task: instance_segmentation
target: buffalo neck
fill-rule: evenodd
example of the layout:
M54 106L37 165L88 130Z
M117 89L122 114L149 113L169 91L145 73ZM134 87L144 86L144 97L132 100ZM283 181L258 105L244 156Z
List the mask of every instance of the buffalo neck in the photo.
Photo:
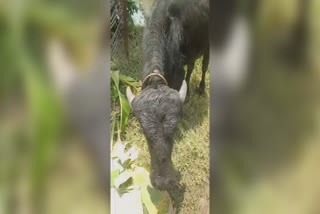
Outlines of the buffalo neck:
M155 11L150 18L144 32L143 47L143 78L144 78L155 70L158 70L161 75L165 76L165 57L166 47L165 40L166 40L164 32L165 28L165 18L157 13L159 11Z
M181 27L178 21L169 16L167 11L168 9L168 0L164 0L160 1L157 1L151 16L148 21L144 32L143 45L143 79L151 73L158 70L161 75L168 81L169 86L171 86L171 82L175 82L174 77L176 72L180 70L182 60L182 56L180 54L180 41ZM156 80L160 78L154 77L152 78Z

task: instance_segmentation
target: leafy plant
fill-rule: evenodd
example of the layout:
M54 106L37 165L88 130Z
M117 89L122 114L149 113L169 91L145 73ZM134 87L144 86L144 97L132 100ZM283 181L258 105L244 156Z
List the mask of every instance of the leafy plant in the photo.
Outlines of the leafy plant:
M139 167L134 164L134 160L138 157L138 151L133 147L126 152L125 151L125 145L121 142L118 141L114 146L111 155L112 155L111 178L111 192L113 208L112 213L116 214L119 213L151 213L149 214L158 213L168 213L168 206L169 198L165 196L165 194L153 188L149 178L149 172L142 167Z
M128 0L128 7L129 21L129 25L132 26L133 26L133 17L132 19L133 14L137 12L138 11L138 7L136 5L134 0Z
M111 100L113 108L113 110L111 114L111 135L112 137L111 142L113 142L113 135L114 137L116 127L117 127L118 139L120 139L120 134L124 131L129 117L130 111L130 105L124 94L121 92L123 91L125 87L123 86L130 86L134 91L138 91L139 83L136 82L133 78L120 74L119 75L119 71L112 71L111 74Z

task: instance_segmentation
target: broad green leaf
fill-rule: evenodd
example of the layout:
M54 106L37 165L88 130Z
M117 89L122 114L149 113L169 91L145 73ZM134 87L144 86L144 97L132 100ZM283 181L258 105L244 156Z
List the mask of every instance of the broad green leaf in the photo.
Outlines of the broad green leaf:
M127 123L130 112L130 106L125 96L121 93L119 83L120 85L120 81L125 84L133 87L136 92L139 84L132 78L124 75L119 74L119 71L113 71L111 74L112 82L111 86L112 94L112 103L116 103L117 99L119 99L120 105L120 127L118 127L118 131L119 133L124 131Z
M111 77L117 88L119 88L119 71L113 71L115 72L111 72Z
M128 169L132 168L130 167L132 163L132 162L128 155L126 154L125 158L124 156L124 161L121 163L124 168Z
M125 171L121 173L116 180L115 179L114 186L117 188L119 188L120 185L124 183L131 177L132 177L132 172L128 171Z
M128 87L129 86L133 89L134 93L138 93L139 90L137 89L142 85L140 83L134 82L127 82L125 83Z
M115 186L114 185L115 180L116 180L120 173L120 170L119 169L115 169L111 171L111 187Z
M113 159L112 162L112 170L114 169L118 169L121 173L124 169L120 163L119 164L119 159L117 158L115 159Z
M168 193L162 192L154 188L151 187L153 186L148 185L147 187L148 193L149 191L150 198L152 202L156 207L158 211L159 214L169 213L168 212L168 207L170 200Z
M116 189L112 188L111 189L111 204L114 206L111 206L111 214L124 214L128 213L133 214L142 214L143 212L143 206L141 200L141 192L142 191L137 188L136 188L127 193L121 194L121 197L120 195Z
M145 169L141 167L136 167L133 174L133 179L134 185L138 186L141 188L142 192L142 200L149 213L154 213L155 208L157 210L156 213L160 211L159 209L161 208L161 213L166 213L167 210L167 205L169 200L163 193L153 188L151 184L149 176L149 172ZM161 206L166 206L165 209Z
M149 184L151 187L151 184L149 176L149 172L142 167L136 167L136 168L133 173L133 181L135 185L142 187L147 187Z
M33 119L27 123L29 129L27 130L32 154L31 157L32 169L31 175L33 188L37 191L41 191L45 182L46 177L48 173L49 167L53 160L55 153L61 127L61 117L58 102L52 90L48 85L44 78L35 70L31 70L30 66L26 73L25 83L28 108L27 116Z
M146 187L142 187L141 190L141 195L142 201L146 207L149 213L150 214L158 213L157 210L156 206L153 203L151 199L151 196L147 188L147 185Z
M120 91L119 90L119 94L121 109L121 121L120 128L121 126L121 131L124 131L125 127L127 123L130 112L130 106L128 101Z
M112 151L112 157L118 157L122 165L124 166L124 163L131 158L129 156L131 153L123 151L125 150L125 145L121 143L118 142L114 144L114 149Z
M155 204L156 204L164 197L162 193L154 188L150 187L152 186L147 186L147 189L150 195L151 199L151 201Z
M133 88L136 93L138 90L137 88L141 85L140 83L136 81L132 78L131 77L120 74L119 77L120 81L127 85L132 87Z
M128 118L128 117L130 113L130 106L127 100L124 95L120 92L119 85L119 71L115 71L111 73L111 75L112 79L117 89L119 99L120 103L121 114L120 115L120 127L121 131L124 131Z
M143 207L143 214L149 214L149 213L145 205L142 203Z
M133 160L137 159L139 151L133 147L131 147L128 151L127 153L129 158L132 160L130 161L135 161Z
M112 80L111 89L111 97L112 105L114 102L115 104L118 97L119 97L118 92L118 91L117 87L113 81Z
M114 157L118 157L120 158L125 152L124 153L125 145L121 143L115 143L113 146L113 148L111 153L112 155L110 156Z
M111 60L111 67L110 65L111 69L112 72L117 69L117 67L116 63Z
M134 79L130 77L125 75L119 74L119 77L120 81L121 81L127 84L128 83L132 82L136 84L138 84Z

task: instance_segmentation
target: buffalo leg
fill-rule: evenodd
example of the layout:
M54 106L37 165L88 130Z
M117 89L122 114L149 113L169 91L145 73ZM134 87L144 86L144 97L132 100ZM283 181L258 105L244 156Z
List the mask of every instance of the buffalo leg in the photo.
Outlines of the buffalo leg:
M192 72L193 72L195 61L192 61L188 63L187 66L187 74L186 78L187 88L187 96L189 96L189 92L190 84L189 84Z
M205 85L205 78L206 72L208 68L209 60L209 51L206 51L203 57L202 66L202 77L199 87L199 93L202 94L204 93Z

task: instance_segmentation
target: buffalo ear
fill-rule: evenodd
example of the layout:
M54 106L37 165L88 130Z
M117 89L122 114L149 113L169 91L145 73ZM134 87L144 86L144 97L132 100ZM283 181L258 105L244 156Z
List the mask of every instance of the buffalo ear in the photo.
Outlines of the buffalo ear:
M180 100L184 103L187 93L187 85L185 80L183 80L182 85L179 91Z
M128 86L126 90L126 95L130 105L130 107L133 100L135 97L135 96L132 92L130 87Z

